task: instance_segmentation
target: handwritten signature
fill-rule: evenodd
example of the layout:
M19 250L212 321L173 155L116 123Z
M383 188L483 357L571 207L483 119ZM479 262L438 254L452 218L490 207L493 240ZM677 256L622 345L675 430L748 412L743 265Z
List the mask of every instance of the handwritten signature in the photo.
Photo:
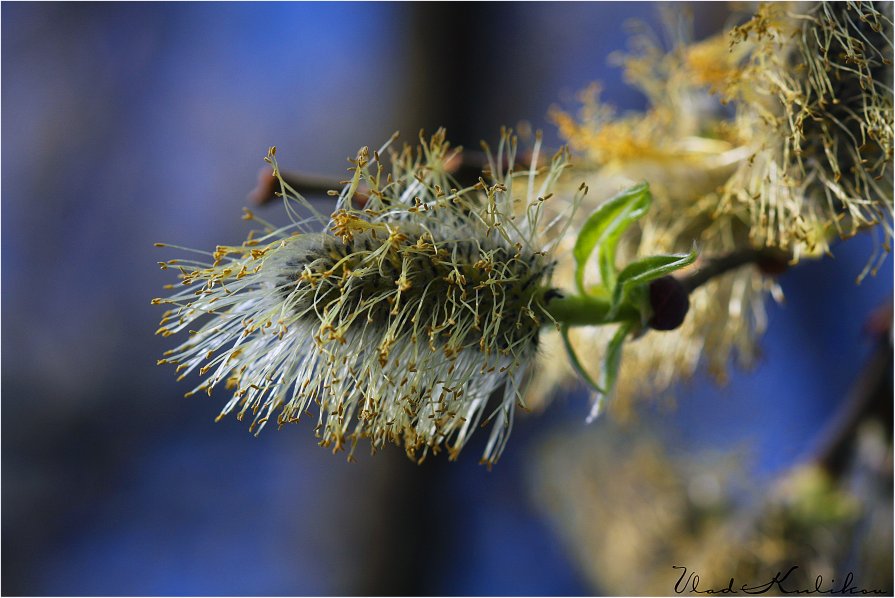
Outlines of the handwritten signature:
M763 594L775 589L782 594L874 595L892 594L883 590L858 588L854 583L854 576L852 572L848 573L842 583L835 586L835 579L825 582L822 575L818 575L814 581L814 587L796 587L792 581L786 582L791 574L800 567L792 566L785 574L781 571L768 581L763 583L754 585L744 584L736 589L734 578L730 578L726 586L715 588L700 589L700 576L694 572L689 572L686 566L671 566L677 570L681 570L680 576L674 587L675 593L714 594L736 594L741 592L745 594Z

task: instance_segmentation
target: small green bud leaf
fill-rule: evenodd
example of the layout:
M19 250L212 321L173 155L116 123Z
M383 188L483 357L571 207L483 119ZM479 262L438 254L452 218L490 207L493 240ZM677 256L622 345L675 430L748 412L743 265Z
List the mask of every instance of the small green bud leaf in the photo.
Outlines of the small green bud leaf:
M602 413L604 401L613 390L619 373L622 351L625 339L636 326L634 322L628 321L621 324L609 344L604 359L601 371L600 384L597 388L597 396L591 411L587 419L588 424L593 421Z
M564 324L561 328L561 334L566 352L575 371L581 378L593 391L599 395L603 393L601 389L593 380L587 372L582 366L572 346L568 335L569 329L569 324Z
M592 213L580 230L573 252L576 263L576 282L579 292L584 294L584 268L592 253L596 250L603 287L610 292L616 285L615 250L622 233L634 222L643 216L650 207L652 199L647 183L641 183L618 194L604 203Z
M651 256L630 263L619 273L613 293L608 319L614 317L623 303L631 297L635 289L693 263L698 255L695 247L687 254L675 254Z

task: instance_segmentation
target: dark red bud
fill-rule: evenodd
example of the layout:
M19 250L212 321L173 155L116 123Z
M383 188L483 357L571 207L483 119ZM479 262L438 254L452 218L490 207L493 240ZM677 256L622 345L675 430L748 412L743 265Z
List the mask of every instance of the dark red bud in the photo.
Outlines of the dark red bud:
M789 263L788 257L782 253L776 254L764 253L756 260L756 264L760 271L764 274L773 276L780 275L788 269Z
M651 282L649 286L649 298L653 313L648 323L650 327L656 330L666 331L675 329L683 323L689 309L689 301L688 292L681 282L672 276L665 276Z

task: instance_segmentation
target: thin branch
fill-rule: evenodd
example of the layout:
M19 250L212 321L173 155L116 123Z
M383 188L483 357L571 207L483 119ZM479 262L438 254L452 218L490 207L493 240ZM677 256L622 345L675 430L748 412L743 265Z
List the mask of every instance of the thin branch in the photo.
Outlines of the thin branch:
M746 248L737 250L723 256L707 259L704 265L690 275L681 278L680 281L686 290L690 293L713 278L746 265L753 264L759 267L764 272L770 274L778 274L786 269L787 265L791 258L790 254L775 248L764 248L760 249Z
M281 172L282 179L303 196L310 197L327 196L329 190L338 190L343 186L338 179L322 176L309 174L289 172ZM273 175L273 170L266 166L259 170L256 186L248 195L248 199L255 205L264 205L276 199L279 191L279 183Z
M345 183L335 178L311 174L281 171L281 175L285 182L303 196L308 197L321 197L328 196L331 190L340 190ZM482 174L488 170L488 161L484 152L471 150L464 150L457 161L446 164L447 171L454 176L461 185L468 186L474 185ZM248 199L255 205L264 205L276 199L279 188L276 178L272 176L272 169L266 166L259 170L256 186L248 195ZM517 164L527 168L530 164L530 156L526 154L517 157Z

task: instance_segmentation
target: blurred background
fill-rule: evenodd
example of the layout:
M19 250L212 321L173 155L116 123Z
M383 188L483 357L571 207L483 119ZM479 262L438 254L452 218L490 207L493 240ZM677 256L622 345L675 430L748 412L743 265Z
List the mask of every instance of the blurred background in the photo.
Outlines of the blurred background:
M163 311L149 303L173 277L155 264L176 255L152 245L159 241L199 248L239 242L247 230L239 216L271 144L285 168L340 178L359 146L377 146L399 129L405 142L445 125L452 143L472 147L525 119L554 147L559 141L546 116L550 104L572 105L575 92L596 79L604 84L603 99L624 109L643 109L644 98L624 85L606 56L626 47L625 21L636 17L660 29L657 3L485 4L3 3L2 21L2 594L222 595L367 594L540 595L672 593L681 561L697 545L723 550L742 543L723 531L732 520L747 535L771 520L764 500L800 464L822 460L851 495L801 479L780 496L811 495L815 509L801 512L800 527L785 523L778 552L806 570L798 549L821 554L837 524L849 533L836 570L875 571L892 587L891 354L885 330L866 324L879 305L892 305L892 258L877 276L854 286L872 242L863 235L836 247L836 259L807 263L781 276L787 304L771 306L763 358L753 372L734 371L723 389L700 377L676 389L677 410L644 409L635 423L583 423L589 407L583 391L560 397L543 413L521 416L501 462L490 472L476 463L482 448L474 440L455 464L438 457L416 466L396 447L354 464L317 446L310 423L254 436L232 417L214 425L224 396L182 398L192 386L155 362L173 341L152 335ZM889 384L871 391L888 398L888 408L837 434L852 397L877 378ZM695 38L718 31L728 17L725 4L706 3L693 10ZM284 222L278 203L262 210L265 219ZM829 439L846 438L849 450L831 449ZM642 547L662 545L662 553L647 555ZM866 559L868 544L880 562Z

